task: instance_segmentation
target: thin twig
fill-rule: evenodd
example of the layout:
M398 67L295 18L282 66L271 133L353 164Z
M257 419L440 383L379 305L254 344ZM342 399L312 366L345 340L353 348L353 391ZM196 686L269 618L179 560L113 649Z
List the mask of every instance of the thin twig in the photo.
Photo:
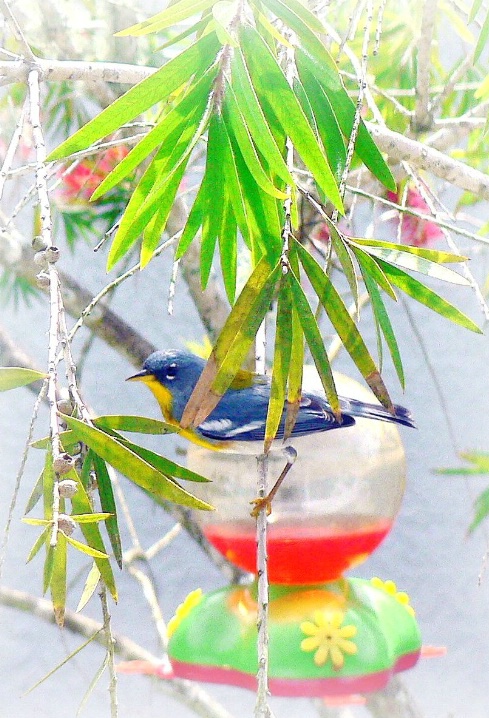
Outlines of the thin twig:
M432 124L432 110L430 100L430 78L432 65L431 60L431 53L435 24L435 20L437 8L437 0L424 0L421 22L421 32L417 49L417 63L416 96L414 116L412 120L412 127L415 132L422 132L428 130Z
M33 53L29 44L24 36L15 16L12 12L8 0L0 0L0 8L13 34L21 46L24 53L25 59L32 63L36 63L37 59Z
M12 136L9 145L5 154L4 160L0 172L0 202L2 198L7 177L20 141L22 135L26 114L28 99L26 98L21 111L18 123Z
M264 505L257 515L257 621L258 636L257 643L258 658L257 689L254 713L255 718L272 718L272 713L268 703L268 665L269 661L268 648L268 610L269 606L267 558L267 512ZM258 492L258 498L264 498L267 494L267 484L268 456L263 454L257 458L257 468L258 478L257 482Z
M107 662L109 673L109 690L111 714L111 718L118 718L117 682L117 677L115 663L115 643L111 626L111 617L108 605L106 587L102 586L99 593L102 608L103 624L107 653Z

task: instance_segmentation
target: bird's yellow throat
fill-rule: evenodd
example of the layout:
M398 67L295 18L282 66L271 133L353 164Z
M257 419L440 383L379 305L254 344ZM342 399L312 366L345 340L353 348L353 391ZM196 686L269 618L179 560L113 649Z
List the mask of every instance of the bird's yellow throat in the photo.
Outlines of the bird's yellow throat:
M145 383L149 388L155 397L159 405L164 418L168 423L179 426L177 422L173 419L171 413L172 401L172 397L171 393L164 385L160 383L154 375L149 374L144 376L137 376L129 380L134 381L139 381Z

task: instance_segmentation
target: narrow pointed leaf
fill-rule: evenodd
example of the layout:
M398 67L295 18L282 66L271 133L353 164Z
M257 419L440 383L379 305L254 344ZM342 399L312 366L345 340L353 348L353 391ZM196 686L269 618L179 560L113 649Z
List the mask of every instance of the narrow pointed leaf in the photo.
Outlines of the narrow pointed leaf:
M444 263L459 263L467 261L468 257L439 250L430 249L380 240L368 239L354 237L348 239L360 246L366 251L370 248L390 250L414 255L439 264Z
M50 533L47 534L46 541L46 545L47 549L46 554L43 573L43 596L48 590L51 582L54 564L54 547L50 545L49 541Z
M305 294L298 279L290 271L287 277L292 294L296 310L299 317L306 341L309 347L328 400L334 413L337 417L341 417L341 410L330 364L321 334L315 318Z
M290 437L300 408L300 404L302 389L303 370L304 360L304 335L298 313L296 307L292 305L291 317L292 323L291 337L292 335L291 348L291 356L289 366L287 404L286 418L284 432L284 441ZM300 268L296 253L291 251L289 258L292 270L297 278L300 276Z
M68 543L81 552L85 554L94 558L100 558L109 559L107 554L92 548L86 544L74 539L70 536L62 534L65 538Z
M45 379L47 375L43 373L34 370L18 367L0 367L0 392L5 391L24 386L37 381Z
M306 5L298 0L260 0L263 4L272 11L275 15L292 29L301 37L304 32L304 27L316 32L323 33L327 32L318 17L309 10Z
M51 527L48 524L44 529L40 535L39 535L31 549L26 560L26 563L29 563L37 554L43 545L45 545L48 538Z
M474 503L474 518L469 526L468 530L469 534L473 532L489 514L489 487L479 495Z
M76 609L77 613L81 611L86 605L96 590L98 586L100 579L100 572L95 562L94 562L86 580L80 600Z
M48 520L52 520L53 516L53 508L54 482L55 478L51 446L50 444L46 453L45 462L43 473L43 491L44 517Z
M207 510L211 509L210 505L198 499L176 484L115 439L96 428L72 417L66 417L66 422L77 434L81 441L85 443L99 456L129 478L135 483L167 500L192 508Z
M209 359L196 385L184 411L180 422L183 428L200 424L215 407L237 373L255 336L258 327L266 313L278 278L279 266L272 269L267 258L263 257L255 268L238 298L220 334Z
M72 153L85 149L94 142L110 134L157 103L164 100L189 80L194 73L203 74L214 61L221 44L214 32L201 37L192 45L167 63L152 75L136 85L110 105L97 116L55 149L49 156L48 161L62 158Z
M202 224L207 203L207 194L208 188L204 177L189 214L186 224L175 253L175 259L178 260L184 255L194 238Z
M33 488L27 503L24 513L27 514L34 508L43 494L43 473L41 472L36 483Z
M302 78L305 68L321 84L344 136L348 139L352 130L356 111L356 107L343 86L335 68L335 73L325 71L325 65L320 64L312 55L308 46L307 51L298 48L295 54L299 74ZM390 190L395 191L396 183L389 168L363 122L360 121L355 147L356 153L373 174ZM316 42L325 50L319 40L315 38Z
M105 463L99 456L92 452L94 469L97 476L97 483L101 507L103 511L109 514L105 522L105 525L116 561L120 568L122 568L122 548L117 516L117 509L113 491L112 482Z
M221 270L223 278L226 294L230 304L234 303L236 288L237 266L237 223L232 208L231 199L229 196L222 209L221 226L219 233L219 243Z
M368 272L365 265L361 264L360 266L366 287L369 294L375 319L379 329L381 330L385 338L397 374L402 388L406 387L403 366L401 356L395 334L375 279Z
M465 451L460 453L460 457L465 460L473 464L479 473L489 473L489 453L480 451L475 452L473 451Z
M380 265L390 282L399 288L414 299L453 322L462 326L476 333L482 334L482 330L468 317L446 300L402 270L379 259Z
M233 209L236 221L244 240L249 248L251 245L251 240L249 223L245 201L240 177L239 177L231 143L225 123L222 124L223 155L223 173L226 178L226 186L229 196L233 202Z
M100 429L110 429L147 434L163 435L177 431L175 426L156 419L141 416L119 415L105 415L93 419L93 423Z
M227 84L225 99L225 120L234 136L250 172L258 185L266 192L280 199L285 199L288 195L276 187L266 173L260 161L243 116L240 111L237 99L231 86Z
M281 283L277 304L276 330L270 398L267 416L265 433L264 452L267 453L277 432L283 413L286 398L287 380L289 372L292 343L292 303L289 286L284 279Z
M281 152L272 134L267 120L260 105L245 62L241 50L237 49L234 53L231 65L231 84L236 95L239 99L239 107L255 144L268 164L270 171L282 179L285 184L293 185L294 181L288 169Z
M385 274L379 266L376 260L358 246L350 245L362 271L363 277L366 273L370 277L395 301L397 301L397 297L392 286L388 280Z
M332 243L335 251L351 290L353 299L356 305L358 304L358 284L355 269L350 251L348 246L343 240L336 228L333 224L330 228L330 234Z
M317 128L328 158L329 163L337 180L341 180L346 163L347 151L341 130L329 100L320 83L305 66L301 71L302 85L309 101L315 118Z
M205 179L207 193L202 226L201 257L201 283L203 290L206 286L211 272L217 239L220 229L220 211L222 206L224 194L222 169L225 158L225 142L222 129L223 121L221 114L215 113L210 119L208 136Z
M420 256L410 253L406 253L397 249L391 249L369 246L362 244L362 248L370 255L381 259L391 264L397 265L409 270L418 272L434 278L454 284L465 285L471 284L465 277L444 266L431 261ZM350 240L349 244L354 245L356 240Z
M230 31L230 27L235 19L238 11L237 3L226 0L220 0L212 5L212 13L216 24L215 29L217 35L223 45L228 45L232 47L237 47L238 45L237 40Z
M212 6L215 0L182 0L172 4L164 10L149 18L141 22L115 33L115 37L134 36L141 36L152 33L155 33L179 23L196 14L204 11L208 8Z
M208 483L209 479L186 468L157 453L143 447L137 445L121 437L117 436L118 440L136 454L145 460L149 464L153 466L164 475L190 481L201 483Z
M480 9L482 5L482 0L473 0L473 1L469 14L467 22L470 24L473 22Z
M488 40L489 36L489 10L488 10L481 29L476 46L474 52L474 63L478 62L480 58L482 52Z
M77 481L78 489L71 500L73 513L80 515L92 513L91 503L81 478L74 471L67 475ZM101 553L107 554L98 523L81 523L80 527L87 544ZM113 573L109 559L99 557L95 557L95 561L101 575L103 582L116 602L117 600L117 590ZM92 465L91 460L86 460L84 465L90 469Z
M387 389L358 329L344 304L342 299L329 278L310 254L296 241L295 246L302 265L317 295L337 333L354 362L374 393L384 406L391 410L392 404Z
M57 539L57 543L54 548L53 567L50 583L51 594L55 618L58 626L62 627L64 623L64 617L66 604L67 582L67 537L60 531L58 531Z
M316 181L326 195L339 211L343 211L343 206L336 180L325 158L303 111L280 67L267 46L255 30L250 27L242 29L241 39L245 53L246 63L249 69L253 84L259 97L265 96L272 109L285 131L290 137L295 147L305 163L311 171ZM273 86L273 92L269 91Z
M138 143L117 165L104 179L91 196L91 201L96 200L119 183L134 171L136 167L164 142L176 132L195 116L202 116L209 100L209 95L219 66L215 65L209 68L199 81L192 85L183 97L157 125L152 129Z
M105 521L110 518L111 514L108 512L93 512L95 513L81 514L72 514L71 517L72 520L79 524L96 523L101 521Z

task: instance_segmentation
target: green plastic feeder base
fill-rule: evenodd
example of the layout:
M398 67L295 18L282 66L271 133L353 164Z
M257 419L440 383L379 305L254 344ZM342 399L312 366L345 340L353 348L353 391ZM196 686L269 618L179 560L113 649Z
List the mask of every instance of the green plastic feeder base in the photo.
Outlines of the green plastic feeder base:
M271 694L285 696L333 696L376 691L383 688L393 674L414 667L420 655L421 639L416 619L405 594L396 594L394 584L384 584L375 578L376 586L367 580L352 578L319 585L297 586L271 585L269 608L269 685ZM194 680L230 684L254 690L256 686L257 660L256 635L256 584L247 587L239 586L226 587L205 596L193 597L191 602L183 605L177 614L169 644L169 654L174 676Z

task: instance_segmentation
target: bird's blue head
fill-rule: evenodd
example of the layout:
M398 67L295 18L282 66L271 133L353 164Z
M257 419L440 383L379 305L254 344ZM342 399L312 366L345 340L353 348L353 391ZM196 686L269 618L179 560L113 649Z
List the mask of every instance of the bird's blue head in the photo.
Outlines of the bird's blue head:
M166 421L180 421L183 411L202 371L205 364L204 360L188 352L175 350L168 351L157 351L151 354L144 362L142 371L128 378L132 381L141 381L148 385L158 402Z

